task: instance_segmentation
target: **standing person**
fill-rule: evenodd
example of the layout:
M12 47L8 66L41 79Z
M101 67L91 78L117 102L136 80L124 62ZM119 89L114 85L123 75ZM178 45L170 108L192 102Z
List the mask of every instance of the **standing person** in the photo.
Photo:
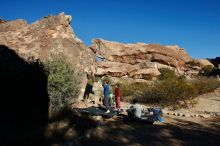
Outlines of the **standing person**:
M103 88L104 98L104 104L106 107L106 111L107 109L106 113L109 113L110 112L109 107L109 99L110 101L109 97L110 93L110 88L108 84L108 81L106 80L104 80Z
M115 95L116 107L118 110L119 112L120 108L120 85L118 84L116 84L115 93L114 92Z

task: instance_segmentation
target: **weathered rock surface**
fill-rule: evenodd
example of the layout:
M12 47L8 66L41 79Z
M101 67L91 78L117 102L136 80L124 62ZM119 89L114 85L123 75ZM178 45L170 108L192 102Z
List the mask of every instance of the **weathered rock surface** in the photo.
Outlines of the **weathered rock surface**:
M76 70L82 79L81 81L86 83L86 79L85 72L90 73L88 74L93 74L95 69L94 65L95 57L93 52L87 47L83 43L75 34L73 30L70 25L72 17L63 13L58 14L60 15L54 16L48 16L44 18L29 25L24 20L6 21L0 20L0 45L4 45L14 50L20 56L25 59L32 57L42 59L40 60L52 59L52 57L63 57L70 63L75 65Z
M109 75L117 77L120 77L126 75L131 72L133 71L137 71L138 69L138 67L136 66L124 63L116 62L98 62L97 65L98 63L98 68L96 74L97 75Z
M214 67L214 66L211 62L206 59L198 59L197 61L200 65L201 67L210 66Z
M23 28L27 26L29 24L25 23L27 22L21 19L17 19L19 20L12 21L8 21L0 20L0 32L15 31Z
M127 75L130 77L140 79L146 79L160 75L159 68L169 68L174 70L178 73L188 75L194 74L198 74L201 67L212 64L207 60L195 60L190 57L183 49L177 46L163 46L156 44L147 44L143 43L131 44L125 44L116 42L108 41L101 39L93 39L93 45L89 47L98 55L102 56L105 60L99 63L98 64L98 70L95 75L108 75L117 77L121 77ZM189 66L188 62L192 62L194 61L198 62L195 67Z
M138 63L138 62L143 60L150 61L157 60L163 62L168 64L166 65L181 66L182 66L181 62L187 62L192 60L187 54L184 50L176 46L174 47L167 46L163 46L156 44L146 44L142 43L132 44L124 44L116 42L108 41L100 39L94 39L93 42L94 43L91 47L94 51L105 57L107 60L111 61L127 63L133 64Z
M163 46L156 44L148 44L142 43L130 44L126 44L98 39L93 39L93 45L88 48L83 43L75 34L70 25L72 17L62 13L57 16L48 16L38 21L28 25L24 20L20 19L13 21L8 21L0 20L0 45L4 45L12 49L23 58L27 59L31 57L38 58L42 60L50 59L54 56L62 56L69 62L75 65L77 71L80 75L84 74L81 81L86 85L86 78L85 73L92 74L99 76L123 77L127 77L143 82L143 80L150 80L155 79L156 76L160 75L159 68L169 68L175 70L177 73L189 76L198 74L202 67L209 65L213 65L207 60L196 60L191 58L183 49L176 45L172 46ZM105 60L95 63L95 56L101 55ZM196 65L189 64L196 61Z
M53 56L62 56L66 58L70 62L76 65L77 69L82 72L90 72L94 71L92 68L94 61L93 53L83 44L81 40L77 38L70 25L71 17L62 13L57 16L49 16L42 19L29 25L25 21L20 19L13 21L1 21L0 26L0 44L5 45L14 50L20 55L25 58L31 57L38 58L43 59L41 60L49 59Z

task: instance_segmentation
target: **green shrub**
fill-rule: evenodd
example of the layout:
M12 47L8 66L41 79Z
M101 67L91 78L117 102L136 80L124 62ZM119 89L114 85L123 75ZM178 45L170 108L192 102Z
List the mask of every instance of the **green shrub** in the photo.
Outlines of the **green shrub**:
M163 105L169 105L176 104L180 101L185 101L190 99L196 95L196 89L189 83L184 79L180 78L176 78L178 79L169 79L157 82L151 87L147 89L146 89L144 94L141 98L141 101L146 103L150 103L154 104L155 103Z
M164 106L170 105L173 106L175 105L179 107L186 107L186 106L189 102L191 103L192 99L201 94L214 91L216 88L220 87L220 83L218 80L214 79L207 78L197 79L190 81L185 78L182 76L178 77L171 72L167 75L163 75L163 79L157 81L153 84L152 85L142 84L134 84L136 83L131 84L123 85L121 87L122 100L127 101L132 101L131 97L132 97L138 96L140 102L144 103L157 104ZM181 106L177 105L181 103L182 104Z
M124 97L131 96L140 96L136 94L140 94L142 93L147 89L149 85L146 83L130 83L132 84L121 83L120 85L121 89L121 93L122 101Z
M50 112L57 111L58 111L62 108L74 102L74 98L76 97L79 92L78 86L78 82L76 76L75 76L73 67L64 60L65 59L60 58L56 58L52 61L48 61L44 62L44 64L45 70L48 76L48 93L50 100Z
M157 78L160 80L170 79L177 78L177 77L174 70L172 70L168 68L160 68L159 71L161 73L159 77Z

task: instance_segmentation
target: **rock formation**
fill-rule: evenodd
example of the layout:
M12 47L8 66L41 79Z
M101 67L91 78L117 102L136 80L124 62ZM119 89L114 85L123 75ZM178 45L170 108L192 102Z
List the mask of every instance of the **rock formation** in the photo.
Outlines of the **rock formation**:
M75 34L73 30L70 25L72 17L64 14L65 13L61 13L57 16L48 16L44 18L29 25L23 20L8 21L0 20L0 45L4 45L12 49L20 56L26 60L31 57L38 58L42 60L52 59L53 56L61 56L65 58L69 62L75 65L76 70L82 79L83 84L87 83L86 82L86 73L93 74L94 70L94 64L95 58L93 52L87 47L83 43Z
M61 55L65 57L67 61L73 63L76 67L78 71L83 72L90 72L95 71L91 68L94 61L93 53L83 43L75 34L70 25L71 20L71 16L65 15L61 13L57 16L49 16L42 19L29 25L25 21L20 19L13 21L0 21L0 44L7 46L12 49L16 51L18 54L27 59L29 57L39 58L43 60L48 59L52 57Z
M213 65L219 69L220 69L220 57L216 57L215 59L209 59L210 62L214 64Z
M163 46L156 44L147 44L143 43L129 44L124 44L116 42L108 41L101 39L93 39L93 45L89 47L96 53L97 57L102 59L103 61L98 60L98 66L97 70L96 75L108 75L116 77L128 76L132 78L139 79L148 79L159 75L161 73L157 70L160 68L169 68L174 70L178 73L187 75L198 74L198 73L202 66L212 64L207 60L195 60L190 57L183 49L177 46ZM190 62L198 62L196 65L190 66Z
M189 76L198 74L202 67L209 65L213 65L207 60L197 60L193 59L181 48L177 46L163 46L156 44L148 44L142 43L130 44L126 44L98 39L93 39L93 45L87 48L80 39L78 39L70 25L72 17L62 13L57 16L48 16L38 21L28 25L24 20L21 19L13 21L8 21L0 20L0 45L4 45L12 49L20 56L25 59L32 57L41 59L42 60L52 59L53 56L62 56L69 62L75 65L77 73L84 79L80 80L86 84L86 73L99 76L104 76L106 75L114 77L128 77L137 80L147 79L148 80L160 75L159 68L169 68L175 70L177 73ZM96 58L97 63L94 62Z

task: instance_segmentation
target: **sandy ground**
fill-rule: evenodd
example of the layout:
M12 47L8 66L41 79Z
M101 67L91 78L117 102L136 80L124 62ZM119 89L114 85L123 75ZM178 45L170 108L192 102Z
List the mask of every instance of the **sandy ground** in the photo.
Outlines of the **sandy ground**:
M190 111L195 112L202 112L215 113L220 112L220 88L219 88L214 91L215 92L205 94L198 97L197 98L197 105L196 103L195 107L191 108Z
M180 116L182 114L187 115L187 117L201 117L206 118L219 117L220 115L220 87L213 92L209 93L199 96L195 99L196 103L192 108L186 109L180 109L173 111L166 110L165 113L174 113L178 114L179 112ZM194 120L193 118L192 120Z
M166 145L169 146L216 146L220 145L220 115L213 115L212 113L220 113L220 89L218 89L214 92L203 95L196 98L197 104L193 108L189 109L180 109L172 112L189 114L209 114L210 116L205 118L199 117L186 117L168 114L164 114L165 119L164 123L155 122L153 125L138 123L129 123L124 121L124 113L111 119L104 120L103 125L95 129L92 134L90 138L85 140L79 141L80 145L110 146L114 145L115 146L162 146ZM122 107L125 109L131 105L127 103L122 103Z
M58 121L56 120L50 124L52 128L48 127L48 132L52 139L49 138L49 143L54 146L92 146L220 146L220 115L217 114L220 113L220 89L218 89L214 92L202 95L196 98L197 104L193 108L187 109L181 109L174 111L166 109L164 114L165 122L161 123L156 121L154 124L140 123L128 122L124 120L127 112L122 112L121 114L109 119L103 119L102 116L92 116L88 119L89 117L72 115L72 111L66 113L61 115L61 120L58 115ZM79 108L87 108L93 106L98 106L98 101L95 105L89 101L79 102L72 106ZM122 102L121 107L125 110L130 107L131 104ZM204 114L209 115L205 117L199 116ZM96 121L89 121L91 117ZM143 105L143 108L152 106Z

